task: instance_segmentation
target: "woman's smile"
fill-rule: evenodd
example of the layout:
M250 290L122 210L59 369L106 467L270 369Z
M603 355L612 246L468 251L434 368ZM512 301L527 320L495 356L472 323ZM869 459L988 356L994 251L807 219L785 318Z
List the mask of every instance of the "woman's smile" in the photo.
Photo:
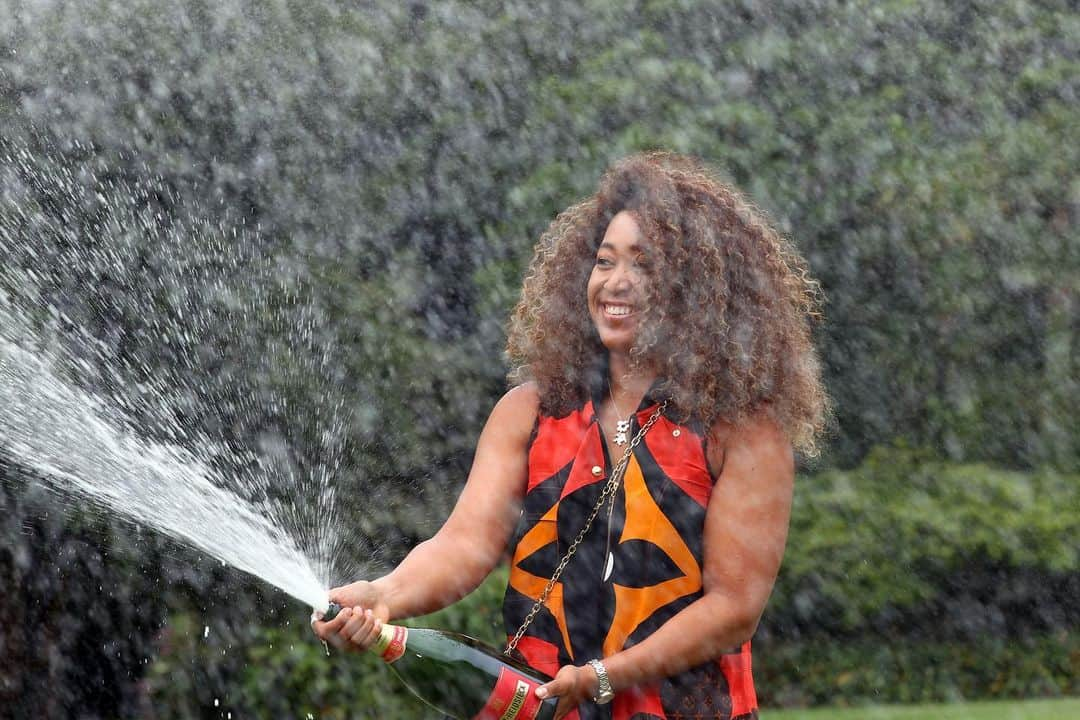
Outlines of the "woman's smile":
M613 318L624 319L636 313L633 306L624 304L608 303L602 303L601 307L607 316Z

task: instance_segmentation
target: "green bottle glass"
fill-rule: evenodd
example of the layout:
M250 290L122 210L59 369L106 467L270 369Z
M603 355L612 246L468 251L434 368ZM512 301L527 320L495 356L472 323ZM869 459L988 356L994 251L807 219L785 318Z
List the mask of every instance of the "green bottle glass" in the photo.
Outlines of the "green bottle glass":
M516 661L483 643L468 636L439 630L383 624L379 639L372 648L416 696L440 712L458 720L552 720L558 700L552 697L542 701L534 695L536 688L552 679L527 665ZM332 603L323 619L332 619L341 608Z

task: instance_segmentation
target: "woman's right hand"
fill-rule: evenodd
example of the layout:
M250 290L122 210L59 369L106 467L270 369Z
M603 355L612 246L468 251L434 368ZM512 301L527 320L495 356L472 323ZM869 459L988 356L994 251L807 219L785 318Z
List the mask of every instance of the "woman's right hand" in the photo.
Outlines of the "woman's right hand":
M311 624L316 635L335 648L359 651L367 650L378 639L383 623L389 619L389 608L381 588L375 582L359 581L341 587L332 589L329 594L329 599L343 608L333 620L324 623L318 613L313 615Z

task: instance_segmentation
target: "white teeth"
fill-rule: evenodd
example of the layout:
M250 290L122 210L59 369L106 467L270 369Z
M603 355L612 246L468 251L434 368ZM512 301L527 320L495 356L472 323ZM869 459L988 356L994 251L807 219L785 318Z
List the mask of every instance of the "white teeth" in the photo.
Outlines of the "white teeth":
M632 312L630 308L626 306L605 305L605 310L608 314L616 316L623 316L628 315Z

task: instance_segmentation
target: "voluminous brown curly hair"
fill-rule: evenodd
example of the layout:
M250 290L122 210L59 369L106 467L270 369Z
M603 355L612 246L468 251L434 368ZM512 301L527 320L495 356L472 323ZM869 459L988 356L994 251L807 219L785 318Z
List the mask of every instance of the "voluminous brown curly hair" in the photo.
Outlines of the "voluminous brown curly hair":
M659 391L669 398L676 416L712 427L718 420L736 424L761 411L767 412L802 453L813 455L826 415L827 399L821 383L819 362L811 341L810 320L818 316L821 294L802 257L773 229L758 209L694 158L659 152L630 156L607 170L595 195L559 214L540 238L509 326L507 353L511 363L510 382L536 381L543 413L559 417L582 405L590 394L590 373L607 357L587 308L586 287L600 242L611 219L622 210L632 212L645 239L646 298L640 330L630 353L632 367L650 367L664 379Z

